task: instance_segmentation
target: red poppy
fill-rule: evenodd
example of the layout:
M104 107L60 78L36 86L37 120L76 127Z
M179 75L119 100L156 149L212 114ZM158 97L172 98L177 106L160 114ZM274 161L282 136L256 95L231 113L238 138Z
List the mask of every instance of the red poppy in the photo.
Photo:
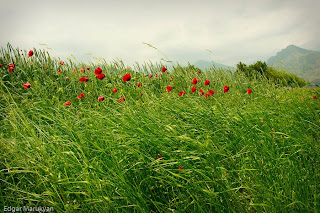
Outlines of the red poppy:
M164 156L160 154L157 156L157 159L162 158Z
M183 96L185 93L185 91L181 91L179 94L179 96Z
M2 66L2 64L0 64L0 69Z
M99 67L98 66L95 70L95 74L97 75L101 73L102 73L102 69Z
M149 74L149 78L152 78L152 74Z
M196 78L195 77L192 81L192 84L195 85L200 81Z
M125 97L121 97L119 101L119 103L123 103L121 102L125 101Z
M168 94L172 89L173 87L170 85L169 86L168 84L167 89Z
M312 88L312 92L313 91L316 89Z
M113 88L113 93L116 93L117 92L117 88Z
M252 89L248 88L247 91L248 94L252 93Z
M213 90L209 90L205 95L205 97L207 97L212 96L215 92Z
M140 95L142 98L143 94L143 93L141 93Z
M138 82L137 85L139 87L143 86L142 85L142 84Z
M103 73L101 73L97 75L96 78L102 80L105 78L105 74Z
M78 99L79 99L83 98L84 94L85 93L80 93L79 97L78 95L77 98Z
M70 101L66 101L64 105L67 106L68 106L72 103Z
M169 79L169 81L172 81L172 79Z
M315 95L312 97L315 99L318 97Z
M29 57L33 56L34 53L33 50L30 50L28 54Z
M23 84L25 91L26 89L31 87L31 84L29 82L25 82L27 83Z
M201 74L201 71L198 71L197 74Z
M158 77L158 75L155 76Z
M162 72L164 72L168 69L167 68L163 66L162 68Z
M84 68L82 67L81 66L80 72L83 73L85 72Z
M100 102L104 100L106 98L104 96L100 96L100 98L99 96L97 100Z
M224 87L224 93L228 92L229 88L227 85Z
M48 69L48 66L45 66L44 69Z
M183 165L182 167L177 168L180 170L184 169L183 168Z
M207 79L204 83L204 85L209 85L210 83L209 79L208 81Z
M91 67L86 67L87 70L91 69L89 68Z
M192 87L192 90L191 90L193 94L196 90L196 88L194 87Z
M61 70L58 70L58 74L61 75Z
M204 91L200 89L199 92L200 95L203 95L204 93Z
M76 69L74 69L73 72L76 73Z
M123 81L127 82L128 81L131 79L131 75L129 74L125 74L123 77Z
M11 63L9 65L8 71L11 72L15 70L14 65L15 64Z
M60 61L60 65L64 65L64 62L62 61Z
M78 80L81 82L88 82L89 80L89 78L87 77L82 77Z
M209 97L209 94L207 93L203 95L205 96L205 98Z

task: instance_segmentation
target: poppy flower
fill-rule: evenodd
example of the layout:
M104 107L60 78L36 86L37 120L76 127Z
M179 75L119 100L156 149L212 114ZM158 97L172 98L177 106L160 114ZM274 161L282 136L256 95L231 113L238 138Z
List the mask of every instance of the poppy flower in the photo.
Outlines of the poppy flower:
M149 78L152 78L152 74L149 74Z
M76 73L76 69L73 69L73 72Z
M183 165L182 167L177 168L180 170L184 169L183 168Z
M70 101L66 101L64 105L67 106L68 106L72 103Z
M195 77L192 81L192 84L195 85L200 81L196 78Z
M85 72L84 68L82 67L81 66L80 72L83 73Z
M97 75L101 73L102 73L102 69L99 67L98 66L95 70L95 74Z
M117 92L117 88L113 88L113 93L116 93Z
M131 79L131 75L129 74L125 74L123 77L123 81L127 82L128 81Z
M89 80L89 78L87 77L82 77L78 80L81 82L88 82Z
M170 85L169 86L168 84L167 89L168 94L172 89L173 87Z
M142 98L143 94L143 93L141 93L140 95Z
M205 98L209 97L209 94L207 93L203 95L205 96Z
M163 66L162 68L162 72L164 72L168 69L167 68Z
M33 56L34 53L33 50L30 50L28 54L29 57Z
M119 101L119 103L123 103L121 102L125 101L125 97L121 97Z
M0 64L0 69L2 66L2 64Z
M31 84L29 82L25 82L27 83L23 84L25 91L26 89L31 87Z
M99 96L97 100L100 102L104 100L106 98L104 96L100 96L100 98Z
M58 74L61 75L61 70L58 70Z
M208 81L207 79L204 83L204 85L209 85L210 83L209 79Z
M60 65L64 65L64 62L62 61L60 61Z
M224 93L228 92L229 88L227 85L224 87Z
M87 70L91 69L89 68L91 67L86 67Z
M138 82L137 85L139 87L143 86L142 85L142 84Z
M169 81L172 81L172 79L169 79Z
M201 71L198 71L197 74L201 74Z
M158 75L155 76L158 77Z
M45 66L44 69L48 69L48 66Z
M97 75L96 78L102 80L105 78L105 74L103 73L101 73Z
M80 93L79 97L78 95L77 98L78 99L79 99L83 98L84 94L85 93Z
M315 95L312 97L315 99L318 97Z
M8 71L10 72L14 71L15 67L14 69L14 65L15 64L11 63L9 65Z
M312 92L313 91L316 89L312 88ZM1 67L1 66L0 65L0 67Z
M157 159L159 159L163 157L163 155L159 154L157 157Z
M185 93L185 91L181 91L179 94L179 96L183 96Z
M194 88L193 86L191 90L192 92L193 94L196 90L195 86Z
M252 93L252 89L248 88L247 91L248 94Z
M204 91L200 89L199 92L200 95L203 95L204 93Z
M209 90L205 95L206 98L213 95L215 92L213 90Z

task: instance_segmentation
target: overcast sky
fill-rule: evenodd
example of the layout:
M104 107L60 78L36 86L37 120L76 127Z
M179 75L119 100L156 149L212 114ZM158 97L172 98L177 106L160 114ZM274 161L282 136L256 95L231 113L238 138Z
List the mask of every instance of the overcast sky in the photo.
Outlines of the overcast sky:
M28 50L34 48L46 48L38 43L46 43L52 50L48 51L62 59L64 59L72 54L79 60L94 60L92 56L105 58L108 62L116 58L122 59L127 65L136 61L141 62L150 60L157 61L165 57L173 61L194 63L199 60L214 61L233 66L239 62L250 63L260 60L266 60L290 44L313 50L320 50L320 0L314 0L241 0L237 1L197 0L119 0L115 1L107 0L71 0L67 1L53 0L0 0L0 27L0 43L2 47L8 42L17 47ZM158 48L158 51L142 43L149 43Z

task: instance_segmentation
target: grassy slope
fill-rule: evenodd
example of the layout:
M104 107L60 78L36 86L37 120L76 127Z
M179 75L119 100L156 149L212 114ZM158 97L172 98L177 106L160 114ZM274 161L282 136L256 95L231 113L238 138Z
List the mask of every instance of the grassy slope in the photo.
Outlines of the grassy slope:
M0 97L0 141L0 204L16 206L31 205L52 206L58 211L80 209L84 212L91 210L100 212L111 211L167 212L172 210L197 212L228 211L279 211L283 212L298 211L319 211L320 155L320 106L319 99L313 99L312 95L319 94L319 89L296 89L290 90L278 88L264 81L249 82L240 76L212 69L205 73L197 74L197 70L186 69L179 67L171 68L160 77L149 79L144 72L149 69L155 74L161 73L161 66L151 64L138 66L133 70L117 63L99 65L107 76L101 81L95 78L94 69L98 66L90 64L91 70L84 74L71 72L76 67L69 62L62 66L43 52L37 51L32 58L22 57L20 50L2 49L2 59ZM191 80L195 77L200 79L196 89L214 90L218 93L208 98L191 93ZM12 73L8 73L6 65L14 60L17 69ZM130 82L122 82L122 75L131 72L132 78ZM88 76L90 80L87 84L78 81L80 76ZM25 91L22 86L28 80L32 87ZM212 80L210 86L203 86L204 79ZM174 89L168 94L165 87L170 84ZM229 92L223 93L224 84L230 86ZM107 98L102 102L98 102L97 97L103 95ZM177 96L182 89L186 91L185 97ZM85 95L81 100L75 99L82 91ZM253 89L252 95L245 94L248 87ZM125 102L118 103L120 96L126 96ZM117 87L119 92L112 94L112 87ZM63 105L68 99L72 104L68 107ZM143 86L138 88L136 82L141 82ZM56 73L60 67L62 75ZM44 70L46 64L50 69ZM159 154L164 156L157 160ZM70 80L65 80L66 74Z

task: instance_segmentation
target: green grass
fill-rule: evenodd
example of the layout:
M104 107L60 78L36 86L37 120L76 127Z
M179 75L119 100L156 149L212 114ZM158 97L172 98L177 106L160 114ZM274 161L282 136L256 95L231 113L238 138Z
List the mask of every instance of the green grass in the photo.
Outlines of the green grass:
M0 87L0 206L51 206L58 212L71 212L79 210L83 212L240 212L318 212L320 208L320 107L319 97L319 87L314 90L301 88L293 89L282 88L263 80L248 81L245 77L222 70L210 69L200 74L192 67L172 66L157 79L155 75L161 73L162 64L137 64L131 68L118 61L98 64L75 64L70 60L59 66L59 59L52 58L44 51L35 50L35 55L28 59L26 51L14 49L9 45L0 52L1 73ZM99 66L107 76L102 81L95 78L94 69ZM206 98L198 94L199 89L218 91L213 96ZM194 77L200 79L195 93L191 93L191 82ZM122 82L122 75L130 72L132 79L128 82ZM8 63L16 63L14 72L8 73ZM85 75L90 78L89 82L84 83L77 80ZM28 81L32 87L24 91L22 85ZM81 66L91 68L85 73L80 73ZM173 85L172 91L167 94L166 85ZM227 93L222 93L225 85L231 87ZM187 91L183 97L177 96L181 90ZM103 102L96 101L99 96L106 96ZM82 92L85 96L80 100L75 97ZM210 86L203 86L206 79L211 81ZM250 95L246 93L248 87L254 90ZM125 97L124 103L118 103L121 96ZM72 102L71 106L63 106L66 101ZM117 93L111 92L114 87L119 88ZM137 87L137 82L142 83L142 87ZM154 76L149 79L148 72ZM63 74L58 75L59 68ZM156 159L160 153L163 157Z

